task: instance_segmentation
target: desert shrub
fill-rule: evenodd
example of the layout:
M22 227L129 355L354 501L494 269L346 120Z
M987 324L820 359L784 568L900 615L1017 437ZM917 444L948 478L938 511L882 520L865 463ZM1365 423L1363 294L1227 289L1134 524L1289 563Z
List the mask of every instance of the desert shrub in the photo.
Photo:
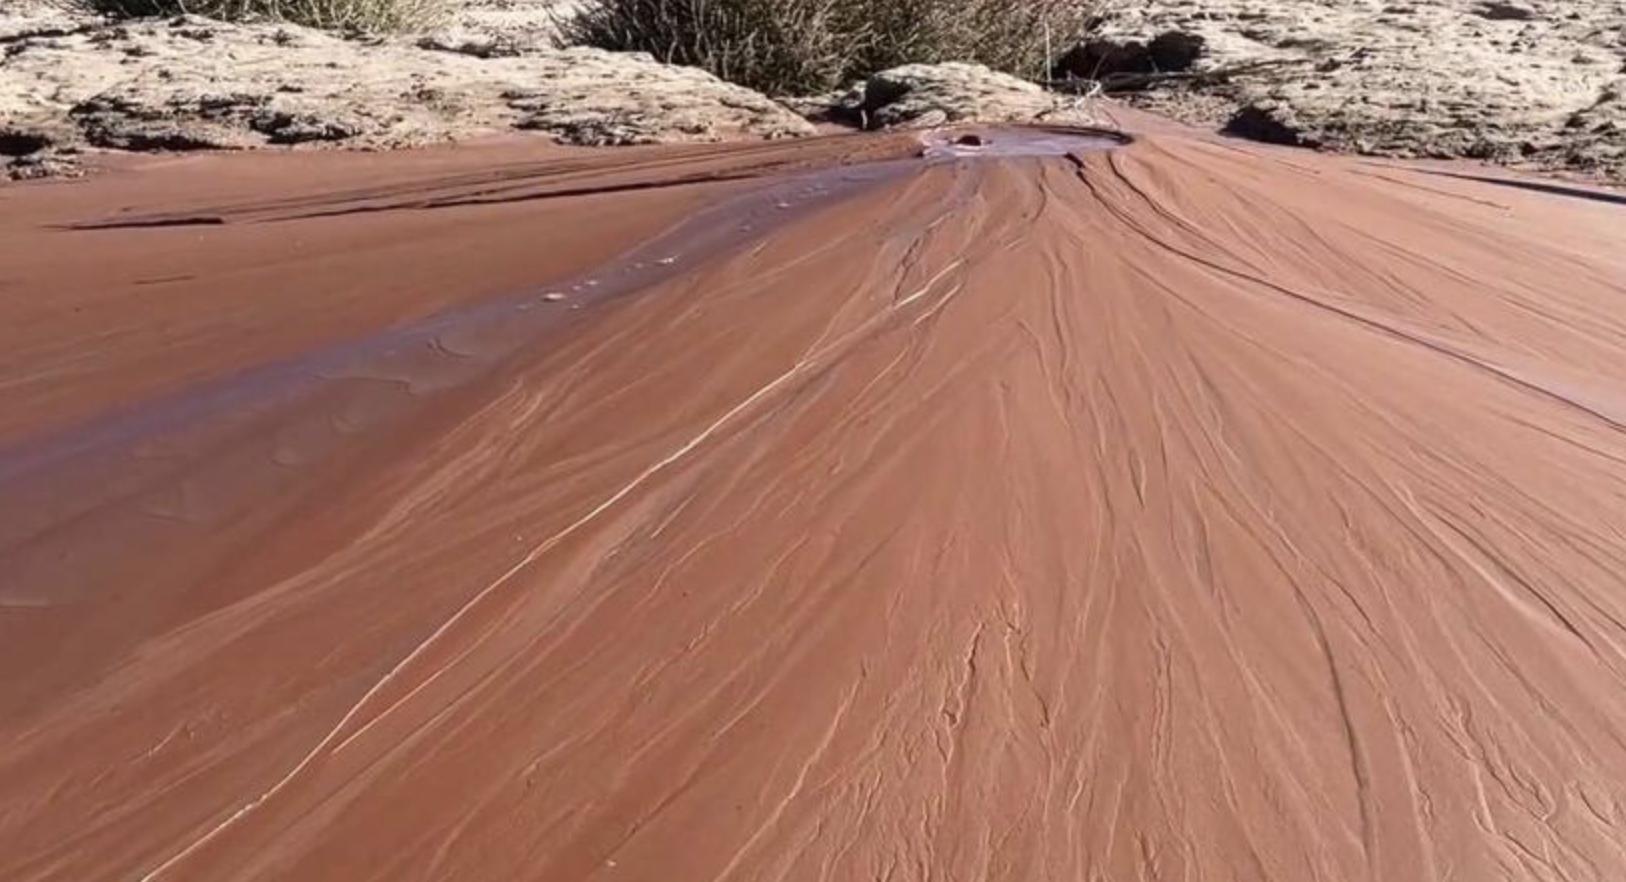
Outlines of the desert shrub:
M888 67L911 62L970 61L1020 75L1039 77L1047 70L1050 52L1065 49L1083 34L1097 0L585 0L578 15L563 22L566 40L612 49L646 51L666 62L701 66L723 78L772 94L818 92Z
M286 22L327 29L378 32L409 30L435 23L445 16L450 0L74 0L80 5L93 11L118 17L163 16L190 13L228 21L263 21Z
M846 20L854 0L587 0L573 16L561 20L564 41L623 51L647 51L665 62L700 66L726 80L780 94L808 84L827 83L850 63L853 47L846 38L851 27Z

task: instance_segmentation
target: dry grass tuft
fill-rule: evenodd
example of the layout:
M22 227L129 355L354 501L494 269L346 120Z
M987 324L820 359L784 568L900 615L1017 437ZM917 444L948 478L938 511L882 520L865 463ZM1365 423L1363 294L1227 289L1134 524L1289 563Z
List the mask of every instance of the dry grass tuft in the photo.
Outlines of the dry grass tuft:
M1026 77L1045 78L1053 53L1066 48L1082 36L1098 4L1095 0L587 0L579 16L563 22L566 39L610 49L646 51L667 62L703 67L725 79L772 94L802 94L827 90L878 70L911 62L970 61Z
M414 30L442 21L456 0L70 0L74 4L86 9L120 18L193 14L228 21L257 21L286 22L331 30L379 33Z

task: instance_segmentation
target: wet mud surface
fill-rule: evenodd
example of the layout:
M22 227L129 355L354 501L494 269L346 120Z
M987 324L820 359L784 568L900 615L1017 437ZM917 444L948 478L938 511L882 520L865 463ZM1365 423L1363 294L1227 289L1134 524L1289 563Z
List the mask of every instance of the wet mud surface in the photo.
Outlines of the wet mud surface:
M1626 225L1615 202L1413 168L1157 132L1126 141L1079 133L995 130L916 141L909 136L537 155L514 145L382 157L220 157L0 192L0 872L5 880L412 879L1609 880L1626 871L1626 319Z

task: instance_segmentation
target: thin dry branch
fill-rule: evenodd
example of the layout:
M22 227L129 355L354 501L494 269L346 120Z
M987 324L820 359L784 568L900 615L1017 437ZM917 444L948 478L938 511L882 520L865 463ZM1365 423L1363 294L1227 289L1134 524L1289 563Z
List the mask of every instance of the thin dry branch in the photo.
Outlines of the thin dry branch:
M1075 94L1093 94L1137 91L1173 83L1182 83L1192 85L1210 85L1226 82L1237 77L1259 73L1271 69L1308 63L1300 59L1272 59L1236 64L1204 71L1131 73L1115 73L1096 78L1072 78L1043 80L1040 84L1053 91Z

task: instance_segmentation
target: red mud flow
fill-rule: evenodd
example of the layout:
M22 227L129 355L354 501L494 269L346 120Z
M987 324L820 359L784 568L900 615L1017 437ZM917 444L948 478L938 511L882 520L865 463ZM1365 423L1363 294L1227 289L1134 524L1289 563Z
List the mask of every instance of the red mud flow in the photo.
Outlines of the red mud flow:
M982 146L846 136L783 144L547 154L509 145L387 156L227 156L0 191L0 880L28 880L1240 880L1618 880L1626 876L1626 207L1612 194L1154 133L1124 145L1058 133L991 132Z

